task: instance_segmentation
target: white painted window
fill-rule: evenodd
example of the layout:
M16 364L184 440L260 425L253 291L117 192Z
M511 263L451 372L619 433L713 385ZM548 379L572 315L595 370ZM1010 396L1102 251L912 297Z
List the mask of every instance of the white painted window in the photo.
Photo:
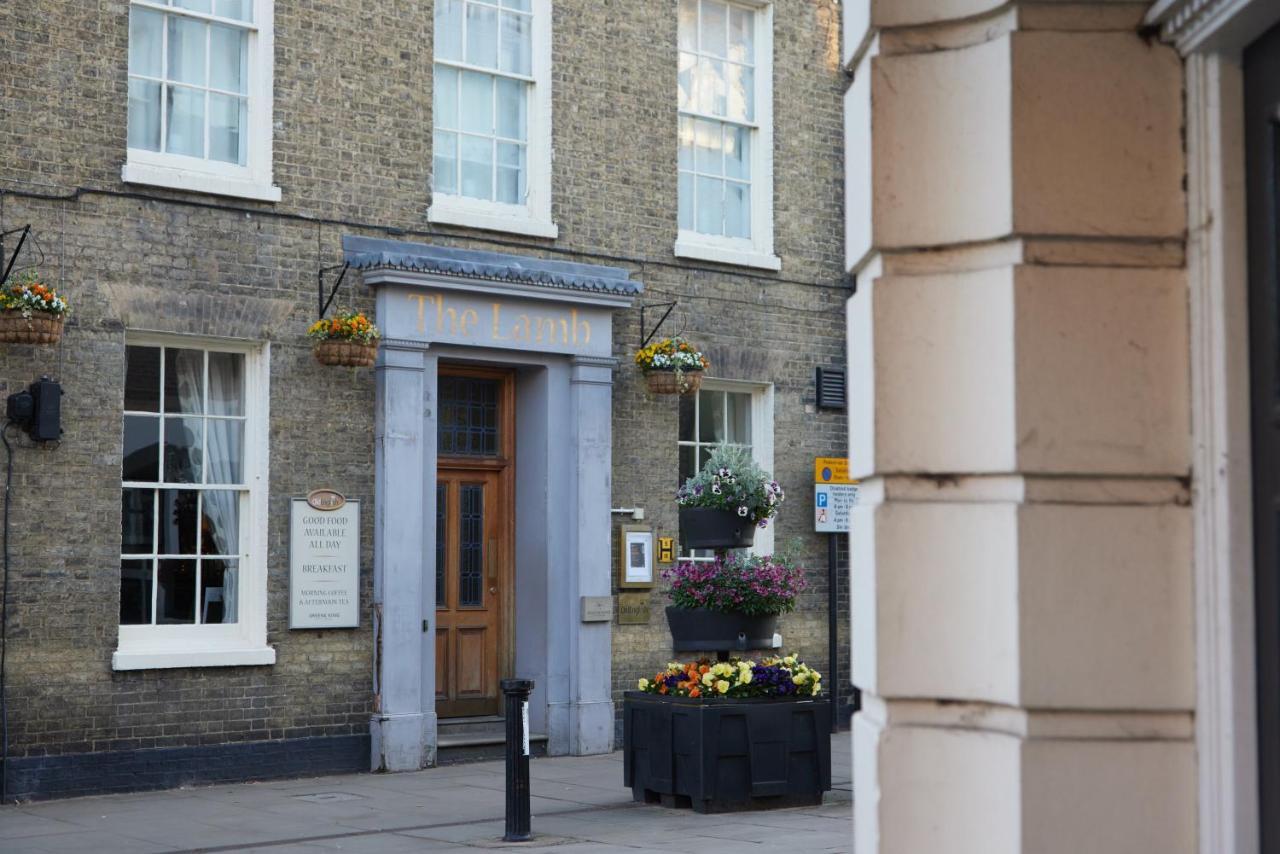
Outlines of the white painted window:
M273 663L274 651L265 644L266 588L266 356L260 350L238 345L131 337L126 350L121 489L120 624L114 669Z
M124 181L272 201L280 199L280 190L271 184L272 82L273 69L272 0L132 0L129 7L128 156L123 172Z
M772 219L772 11L771 6L715 0L679 0L678 137L678 206L679 232L674 252L679 256L778 270L781 262L773 254Z
M678 442L679 462L679 485L683 483L704 465L716 447L723 444L750 449L754 461L767 472L773 471L773 386L707 379L696 394L680 396L679 408ZM757 530L752 551L758 554L770 554L773 548L773 520L766 528ZM706 560L712 557L711 550L694 550L682 553L683 559Z
M430 221L549 237L557 236L550 212L550 0L437 0L434 17L432 204L427 214Z

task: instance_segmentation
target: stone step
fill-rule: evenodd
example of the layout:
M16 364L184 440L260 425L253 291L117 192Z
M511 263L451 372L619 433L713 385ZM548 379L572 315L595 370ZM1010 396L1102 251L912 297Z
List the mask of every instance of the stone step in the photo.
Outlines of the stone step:
M465 737L440 736L437 743L437 765L448 765L475 762L500 760L505 757L506 747L504 738ZM532 734L530 738L530 754L534 757L542 757L547 755L547 737L542 734Z
M438 723L437 764L445 764L502 759L505 755L505 719L499 716L475 716L470 717L442 719ZM546 734L532 733L530 737L530 751L532 756L546 756Z
M505 718L495 715L475 716L451 718L443 718L438 721L438 729L440 737L449 736L489 736L496 735L501 738L505 731Z

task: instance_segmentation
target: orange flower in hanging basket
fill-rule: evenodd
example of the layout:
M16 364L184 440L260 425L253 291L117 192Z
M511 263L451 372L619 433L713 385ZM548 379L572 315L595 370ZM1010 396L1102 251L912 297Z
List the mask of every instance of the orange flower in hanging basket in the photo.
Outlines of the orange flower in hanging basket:
M380 333L362 312L339 312L332 318L318 320L308 330L308 336L315 341L313 352L317 361L324 365L360 367L371 367L375 362Z
M24 344L56 344L61 338L65 317L71 311L67 300L51 288L43 284L35 271L28 271L11 278L12 284L0 291L0 342Z

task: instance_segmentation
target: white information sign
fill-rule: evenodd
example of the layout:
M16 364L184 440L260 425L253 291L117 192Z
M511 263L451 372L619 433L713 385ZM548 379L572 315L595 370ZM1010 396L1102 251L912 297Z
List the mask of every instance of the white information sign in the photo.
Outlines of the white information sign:
M297 498L291 501L290 529L290 629L349 628L359 626L359 502L346 500L332 491L317 492L305 499Z
M852 484L814 484L814 510L815 532L846 533L850 531L850 511L857 501L858 487Z
M522 747L523 755L527 757L530 756L529 713L528 714L529 704L527 700L522 702L521 706L522 722Z

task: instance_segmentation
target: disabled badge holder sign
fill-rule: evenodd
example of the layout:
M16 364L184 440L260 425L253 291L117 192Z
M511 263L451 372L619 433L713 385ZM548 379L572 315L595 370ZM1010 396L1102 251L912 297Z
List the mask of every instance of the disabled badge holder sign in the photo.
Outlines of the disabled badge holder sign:
M851 510L856 503L858 491L857 481L850 478L847 458L820 458L815 458L814 473L815 478L814 499L814 531L821 533L843 533L849 531Z

